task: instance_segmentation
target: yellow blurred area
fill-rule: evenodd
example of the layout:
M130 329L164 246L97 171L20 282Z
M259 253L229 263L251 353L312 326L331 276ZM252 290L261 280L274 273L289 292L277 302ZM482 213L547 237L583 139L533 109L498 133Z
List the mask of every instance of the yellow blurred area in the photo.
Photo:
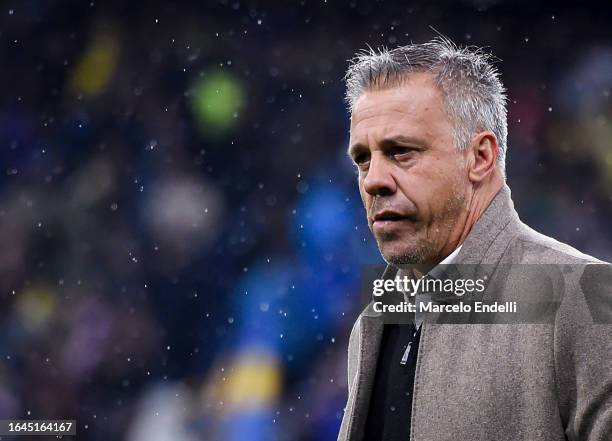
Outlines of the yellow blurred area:
M612 135L612 125L608 124L609 118L602 115L602 116L581 122L560 124L553 127L550 133L550 145L563 151L567 160L587 158L594 158L600 169L602 174L601 184L605 192L612 190L612 152L609 146Z
M72 75L70 83L71 91L76 94L80 94L90 98L97 96L105 90L113 76L117 66L119 55L119 40L116 34L106 31L94 35L93 39L76 65Z
M278 397L281 387L281 375L278 364L274 358L254 354L239 357L229 372L221 387L221 397L227 404L233 408L237 407L241 409L255 408L268 405Z
M56 308L56 301L52 291L47 286L36 286L28 289L19 295L18 299L15 306L18 317L25 328L31 331L35 331L44 327L53 315Z

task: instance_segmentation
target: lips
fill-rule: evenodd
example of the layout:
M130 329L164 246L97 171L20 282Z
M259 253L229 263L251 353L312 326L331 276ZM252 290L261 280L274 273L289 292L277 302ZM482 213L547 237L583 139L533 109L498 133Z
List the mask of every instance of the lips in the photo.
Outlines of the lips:
M401 230L403 231L407 228L414 229L413 223L416 221L415 217L405 213L405 212L396 211L391 209L384 209L375 213L371 218L372 223L371 228L375 234L383 234L390 233Z
M374 222L385 221L397 221L402 220L407 218L407 216L405 216L400 213L393 211L389 210L385 210L377 213L374 215L373 220Z

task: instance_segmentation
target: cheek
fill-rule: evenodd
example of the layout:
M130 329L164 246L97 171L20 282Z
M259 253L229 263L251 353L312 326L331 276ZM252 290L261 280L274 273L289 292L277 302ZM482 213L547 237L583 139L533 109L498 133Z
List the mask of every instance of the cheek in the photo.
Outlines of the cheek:
M437 211L447 198L448 193L451 193L456 184L448 163L443 160L431 160L424 161L408 172L404 172L399 179L398 183L402 193L406 199L416 206L420 215L425 218L429 217L430 213Z
M419 207L426 204L426 203L430 198L435 197L436 188L434 187L439 184L432 176L428 169L424 167L416 169L412 169L408 171L404 171L400 174L398 174L398 186L405 199Z
M466 182L465 177L458 168L448 168L435 184L436 188L435 192L436 196L432 202L432 209L440 216L445 216L451 212L455 213L463 202L466 194Z

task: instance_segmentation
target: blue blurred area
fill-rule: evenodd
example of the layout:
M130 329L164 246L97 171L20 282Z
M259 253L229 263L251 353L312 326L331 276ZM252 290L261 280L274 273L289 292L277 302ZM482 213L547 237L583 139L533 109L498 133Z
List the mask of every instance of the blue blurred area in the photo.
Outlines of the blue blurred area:
M0 106L0 282L2 299L0 317L0 418L76 418L80 440L178 441L183 440L336 440L346 396L346 347L350 329L364 302L359 296L360 266L382 263L366 224L354 171L345 154L349 125L341 83L349 58L367 44L392 46L435 37L430 25L460 43L487 46L495 56L509 95L508 178L520 216L534 228L601 258L611 259L612 169L610 8L591 9L557 3L554 12L526 1L400 2L284 2L264 7L259 2L221 0L217 2L147 2L146 9L132 2L13 2L0 11L0 54L6 62L0 74L3 90Z

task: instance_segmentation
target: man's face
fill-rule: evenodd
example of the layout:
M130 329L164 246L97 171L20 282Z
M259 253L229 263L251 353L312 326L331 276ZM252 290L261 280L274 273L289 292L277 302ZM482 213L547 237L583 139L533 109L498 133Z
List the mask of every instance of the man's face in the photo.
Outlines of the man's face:
M382 90L365 92L355 103L352 114L349 153L359 170L359 190L367 215L368 224L376 239L381 253L387 262L396 264L413 263L437 263L440 257L452 252L466 217L469 192L467 154L457 151L452 123L444 112L442 95L429 73L416 73L408 76L401 86Z

